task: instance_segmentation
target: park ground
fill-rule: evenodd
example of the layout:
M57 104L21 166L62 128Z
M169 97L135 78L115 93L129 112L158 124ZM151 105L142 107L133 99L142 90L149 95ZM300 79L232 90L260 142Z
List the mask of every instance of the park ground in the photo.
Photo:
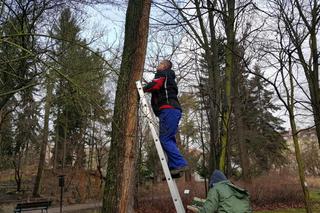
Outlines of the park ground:
M255 212L264 213L292 213L305 212L303 208L302 195L298 179L291 175L277 174L273 173L265 176L253 179L251 183L245 183L235 180L232 181L246 188L250 192L252 204ZM98 173L73 169L66 174L66 186L64 192L64 204L65 212L72 212L95 213L100 211L94 210L101 206L102 192L101 180ZM168 213L175 212L166 182L147 181L139 185L136 195L136 206L135 208L138 213ZM13 212L14 205L18 202L33 199L31 194L34 177L34 173L31 167L25 175L23 191L19 193L15 192L14 172L10 171L1 174L0 179L0 213ZM42 197L53 200L53 207L49 212L53 213L58 212L60 190L58 184L58 173L55 173L50 170L46 170L44 175L42 191ZM186 181L181 177L177 182L184 205L190 204L193 197L205 198L205 187L204 182ZM320 212L320 177L308 177L308 181L313 208L313 212ZM184 194L184 189L190 189L190 194Z

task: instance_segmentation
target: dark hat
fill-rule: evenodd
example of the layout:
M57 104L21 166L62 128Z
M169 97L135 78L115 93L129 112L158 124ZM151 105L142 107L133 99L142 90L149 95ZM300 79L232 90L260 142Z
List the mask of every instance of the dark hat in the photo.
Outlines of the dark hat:
M219 182L227 180L226 176L219 170L214 170L214 171L210 179L209 186L211 189L216 183L220 183Z

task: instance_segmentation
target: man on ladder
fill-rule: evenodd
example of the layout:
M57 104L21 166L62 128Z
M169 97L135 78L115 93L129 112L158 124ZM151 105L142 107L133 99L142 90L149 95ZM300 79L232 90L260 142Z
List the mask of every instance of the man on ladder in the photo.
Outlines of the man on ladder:
M188 169L187 162L181 154L177 146L175 136L178 130L178 125L181 118L181 107L177 97L178 91L177 85L175 81L175 73L171 70L172 66L172 62L168 60L164 60L160 62L157 68L154 79L143 88L144 92L149 92L152 94L151 101L151 105L155 115L159 118L159 127L160 125L159 137L162 146L167 155L168 159L168 166L170 170L171 175L176 178L181 177L181 173Z

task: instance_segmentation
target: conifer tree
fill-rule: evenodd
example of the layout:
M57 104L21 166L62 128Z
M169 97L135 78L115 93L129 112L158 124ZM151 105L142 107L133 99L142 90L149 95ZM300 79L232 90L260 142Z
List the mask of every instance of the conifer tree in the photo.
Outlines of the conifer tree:
M56 38L56 44L52 57L57 63L56 69L58 70L55 88L56 97L55 102L55 127L56 137L55 160L63 169L66 165L70 165L75 162L79 167L83 167L85 163L84 149L86 141L85 134L89 124L89 118L92 111L93 107L104 107L106 98L103 94L103 85L105 77L104 63L100 53L95 53L88 50L86 41L81 39L79 34L81 30L77 22L70 9L66 9L62 11L58 24L55 25L52 32L53 37Z
M283 121L272 113L280 109L280 108L273 103L273 91L268 88L268 84L259 77L262 74L258 66L255 66L255 75L247 81L247 86L248 94L243 113L243 117L247 127L246 136L246 142L248 145L250 159L254 164L254 171L258 173L269 170L273 164L279 163L284 161L283 151L286 149L286 143L280 133L284 130L281 126Z
M39 82L39 78L35 77L39 74L36 65L37 60L35 56L36 49L36 39L30 34L35 32L35 26L29 18L29 11L24 8L17 8L16 13L8 16L1 27L2 35L7 37L6 42L3 42L0 48L0 58L2 65L0 69L0 74L1 84L0 89L1 93L0 100L0 127L6 113L10 113L9 117L15 120L6 124L9 129L11 124L14 126L12 146L12 155L11 162L15 170L15 178L17 185L17 191L21 191L24 166L28 163L28 154L37 148L38 118L38 104L34 99L35 85ZM19 34L22 36L11 36ZM15 109L10 109L13 105Z

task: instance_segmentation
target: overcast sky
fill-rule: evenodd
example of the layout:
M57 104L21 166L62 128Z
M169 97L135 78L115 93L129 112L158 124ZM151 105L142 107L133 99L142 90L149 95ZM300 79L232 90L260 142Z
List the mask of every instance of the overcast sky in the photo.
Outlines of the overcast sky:
M126 10L125 6L98 5L93 7L88 7L85 9L88 14L88 17L85 21L85 26L82 33L82 37L93 38L97 39L90 45L95 49L105 49L109 46L118 47L122 46L124 29L125 19L125 14ZM298 118L298 125L300 128L304 128L308 126L312 123L312 116L307 119L303 117ZM145 60L147 64L153 64L154 59L151 57L154 51L156 51L153 44L149 42L148 48L148 52L149 58ZM280 117L286 121L285 128L289 128L288 119L284 109L274 113L278 117ZM153 32L149 34L149 41L152 41L151 36L153 39L157 36L162 37ZM154 16L154 7L151 12L151 16L155 17ZM150 75L145 75L146 78L149 79L153 77ZM147 69L151 70L155 67L149 67ZM302 99L304 98L298 94L299 98ZM275 98L276 103L279 103L276 97ZM178 57L174 60L179 60L180 57ZM182 57L184 59L187 57Z

